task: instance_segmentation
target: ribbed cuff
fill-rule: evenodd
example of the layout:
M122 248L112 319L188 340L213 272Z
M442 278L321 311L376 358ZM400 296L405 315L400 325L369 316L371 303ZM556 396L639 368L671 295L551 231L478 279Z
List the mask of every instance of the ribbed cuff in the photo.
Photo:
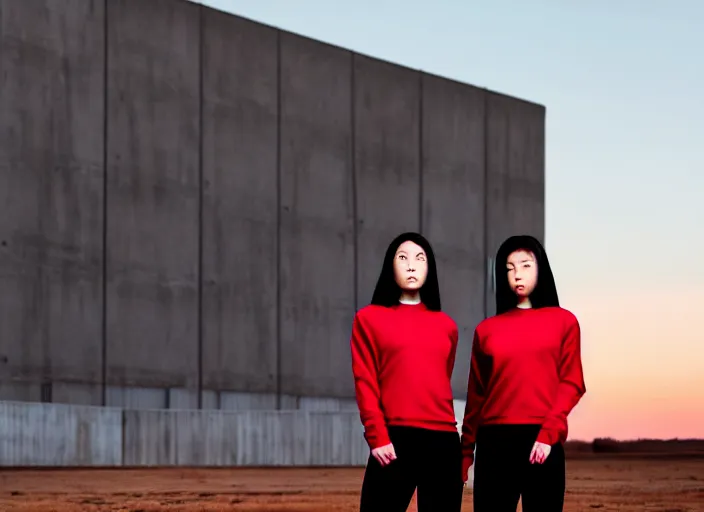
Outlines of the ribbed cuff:
M469 470L474 462L474 458L473 454L468 456L464 456L462 462L462 481L467 483L469 476Z
M365 435L369 446L372 450L379 447L385 446L391 443L388 433L387 429L380 430Z
M559 432L553 430L547 429L541 429L537 437L537 442L538 442L552 446L559 441Z

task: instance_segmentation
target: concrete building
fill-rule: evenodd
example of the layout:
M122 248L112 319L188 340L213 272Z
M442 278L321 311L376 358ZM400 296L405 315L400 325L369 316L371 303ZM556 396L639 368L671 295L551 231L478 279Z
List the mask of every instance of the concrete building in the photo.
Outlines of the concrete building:
M489 260L504 237L522 232L544 238L544 106L381 61L182 0L0 0L0 192L3 208L0 231L0 400L153 408L355 410L348 340L355 311L369 302L386 245L401 231L418 230L429 238L437 253L444 308L460 325L460 344L452 383L457 400L464 399L473 329L493 308Z

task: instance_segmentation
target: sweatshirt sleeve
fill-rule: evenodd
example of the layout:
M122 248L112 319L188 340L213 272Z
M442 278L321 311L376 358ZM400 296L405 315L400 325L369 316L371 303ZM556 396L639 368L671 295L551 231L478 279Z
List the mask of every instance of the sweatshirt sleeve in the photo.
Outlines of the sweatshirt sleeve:
M352 368L355 384L356 399L359 408L361 421L364 427L366 440L371 449L387 445L390 441L383 411L381 406L376 352L370 334L357 314L354 319L351 340Z
M453 323L452 328L450 333L451 349L450 354L448 358L447 375L451 380L453 372L456 359L456 354L458 342L458 329L457 325Z
M536 441L551 445L566 441L568 430L567 417L586 392L586 387L584 382L581 358L581 336L579 324L575 317L568 328L562 344L558 372L560 380L555 400L549 413L546 417Z
M476 330L475 332L472 344L466 403L462 428L461 440L463 459L463 474L466 480L467 473L469 468L473 463L477 429L481 411L485 401L485 384L483 381L483 369L481 364L482 360L480 349L479 335Z

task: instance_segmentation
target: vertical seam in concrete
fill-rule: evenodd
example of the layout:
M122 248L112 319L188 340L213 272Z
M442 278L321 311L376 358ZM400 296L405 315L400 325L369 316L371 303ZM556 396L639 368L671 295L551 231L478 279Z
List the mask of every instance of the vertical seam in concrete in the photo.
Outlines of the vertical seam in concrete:
M351 111L350 122L351 128L350 135L351 157L352 189L353 240L353 287L354 305L355 313L359 308L358 275L358 221L357 194L356 155L356 90L355 67L355 53L350 51L350 64L351 68L350 83L350 107Z
M546 148L547 144L546 137L546 107L542 112L542 124L540 130L541 130L542 146L540 150L542 169L541 167L542 179L542 198L541 198L543 210L542 220L543 236L543 244L547 247L546 211L546 199L547 195L546 180Z
M120 449L121 457L121 464L124 465L127 463L127 455L126 453L128 445L127 440L127 427L126 412L124 408L120 411L121 425L120 433L121 435L121 451ZM107 2L110 0L106 0L106 4Z
M483 187L484 211L483 234L484 256L483 261L484 265L488 267L489 257L488 237L489 223L489 206L488 208L489 199L488 195L489 191L489 177L488 146L489 142L488 117L488 109L489 105L488 98L489 92L484 88L483 95L484 102L483 125L483 132L484 142L483 146L484 170L484 183ZM483 303L484 317L488 317L489 283L490 275L485 270L484 275L484 299Z
M204 197L203 141L203 121L204 91L203 86L204 26L205 6L199 5L199 36L198 60L199 86L198 125L199 134L198 139L198 221L197 228L198 232L197 241L197 356L197 403L198 409L202 409L203 381L203 215Z
M423 170L424 164L423 160L424 156L423 149L423 127L424 91L423 72L419 72L419 81L418 120L419 124L418 129L418 149L419 185L419 218L418 229L421 234L423 231L423 203L424 199L423 188Z
M281 410L282 402L281 392L282 384L281 371L282 365L281 356L282 336L281 319L282 290L281 283L281 228L282 216L281 212L282 202L281 168L281 107L282 103L281 70L281 30L276 30L276 90L277 96L276 100L277 104L276 145L276 173L277 217L276 240L276 406L277 410Z
M108 8L109 0L104 0L103 7L103 40L104 44L103 53L103 94L103 151L102 230L102 262L101 277L102 281L101 314L101 347L102 351L101 364L101 405L106 406L107 398L107 249L108 179Z

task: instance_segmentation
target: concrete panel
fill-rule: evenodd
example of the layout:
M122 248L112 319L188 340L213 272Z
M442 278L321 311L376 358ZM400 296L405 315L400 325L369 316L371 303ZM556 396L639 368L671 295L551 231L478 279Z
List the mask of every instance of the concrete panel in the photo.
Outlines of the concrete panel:
M122 416L120 410L100 407L93 407L47 404L8 403L0 403L0 466L114 466L122 464Z
M492 262L501 243L510 236L518 234L530 234L543 241L545 230L545 111L544 107L494 93L488 93L487 108L487 253ZM487 308L489 316L495 312L493 285L487 288Z
M357 309L370 302L386 249L395 236L407 230L419 231L420 225L420 98L419 73L384 62L362 56L354 55L354 131L357 228Z
M368 456L368 449L358 425L358 417L353 413L318 413L270 411L264 412L180 411L124 411L124 465L236 466L288 466L292 465L357 466L364 465Z
M167 390L158 388L131 388L109 387L106 390L106 405L112 407L118 407L132 409L161 409L166 407Z
M320 412L358 412L358 406L355 399L322 398L310 397L300 397L298 401L298 408L302 410Z
M207 410L216 410L220 408L220 401L219 394L215 391L210 390L206 390L201 392L201 408Z
M283 394L278 396L278 410L299 410L299 397L292 395Z
M173 388L168 390L167 395L167 403L169 409L177 409L181 410L186 409L198 409L198 391L196 390L179 388Z
M0 67L2 74L0 101L0 202L3 208L0 220L0 379L11 383L15 379L37 383L53 379L99 386L102 381L102 353L101 334L102 310L103 110L104 87L103 0L82 0L17 2L12 0L1 0L0 5ZM15 398L30 397L20 392Z
M277 407L277 398L276 394L236 392L220 392L220 409L231 411L254 410L275 410Z
M360 466L366 464L369 454L369 449L363 435L358 414L337 412L333 413L319 412L310 412L309 416L308 435L310 440L309 465L345 465Z
M443 308L457 323L459 331L459 342L452 382L455 398L465 398L473 333L476 326L484 317L484 305L486 264L484 247L485 171L484 152L485 94L483 90L437 77L423 75L422 145L423 163L422 167L423 231L433 245L436 255Z
M203 252L203 384L204 389L268 392L276 392L277 319L277 35L275 30L207 8L204 12L203 53L203 210L202 234Z
M18 381L0 380L0 401L12 401L35 402L40 402L42 394L42 385L39 383L35 383Z
M172 465L185 466L364 466L369 455L357 412L254 411L232 412L219 411L127 410L99 407L1 402L0 411L0 466L58 466Z
M351 70L352 58L349 52L289 34L281 34L281 193L280 276L281 295L280 312L281 331L280 350L281 393L300 395L348 397L354 395L349 346L351 326L355 311L354 272L354 208L352 154Z
M63 404L89 405L102 404L102 386L75 384L55 381L51 383L51 402Z
M108 89L107 268L107 380L110 385L158 387L198 387L198 328L199 114L199 6L182 0L111 0L108 5Z

